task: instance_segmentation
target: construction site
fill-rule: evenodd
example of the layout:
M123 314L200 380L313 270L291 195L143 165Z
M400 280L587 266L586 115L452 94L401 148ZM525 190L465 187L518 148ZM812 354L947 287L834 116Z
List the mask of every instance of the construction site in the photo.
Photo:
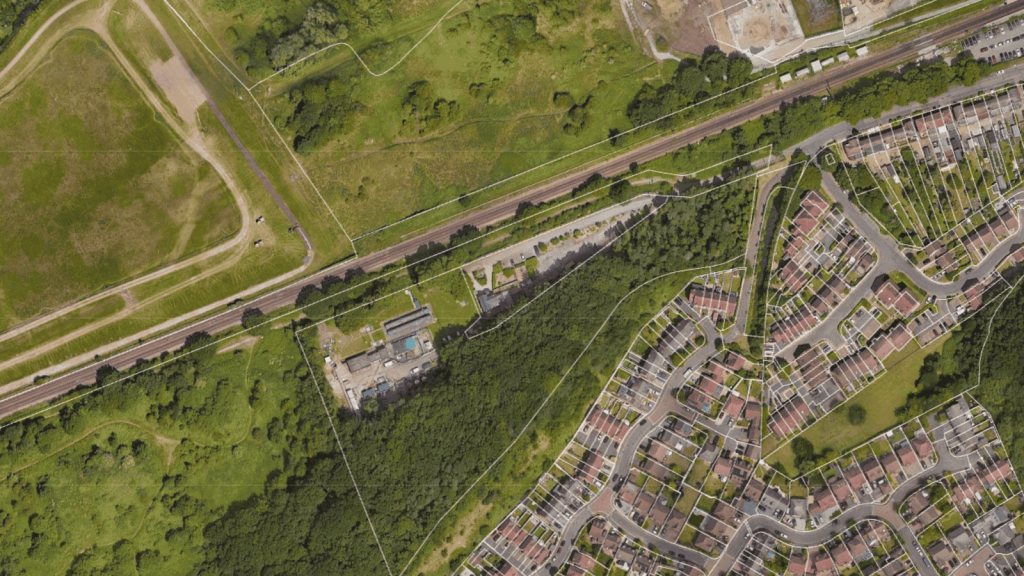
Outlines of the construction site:
M724 51L729 52L736 50L742 51L750 55L756 67L762 67L784 58L799 48L805 39L795 10L790 0L772 0L761 2L755 2L748 0L728 0L724 2L712 0L707 5L719 4L720 10L709 12L707 19L716 40Z

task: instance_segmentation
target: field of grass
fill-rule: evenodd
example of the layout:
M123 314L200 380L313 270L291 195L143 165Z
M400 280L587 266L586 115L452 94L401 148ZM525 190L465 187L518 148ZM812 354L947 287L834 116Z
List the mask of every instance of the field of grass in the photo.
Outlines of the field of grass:
M25 332L22 336L16 337L0 342L0 360L12 358L41 344L52 340L60 336L102 319L107 318L124 309L126 302L120 294L113 294L46 323L35 329Z
M794 0L793 4L802 30L805 36L809 37L839 29L843 26L839 3L833 0Z
M50 59L0 103L0 226L5 232L0 238L0 329L109 285L196 252L235 233L241 221L232 197L211 168L183 146L157 117L92 33L77 32L63 39L50 54Z
M508 9L494 2L451 19L412 52L405 62L383 77L369 77L358 63L350 59L325 74L351 81L352 97L363 109L353 116L352 127L341 137L300 159L350 233L359 236L409 215L453 199L563 155L606 137L610 128L630 129L625 110L646 77L657 79L662 72L635 45L619 12L606 3L593 3L582 9L568 25L555 27L538 17L535 37L502 64L490 19L502 17ZM436 97L457 103L460 112L455 119L421 135L403 126L408 117L402 106L411 85L427 78ZM288 113L290 90L305 81L289 75L267 83L273 94L263 102L272 119ZM585 123L576 135L563 131L571 104L553 100L557 91L570 93L573 102L582 105L590 97L586 115L597 120ZM384 68L419 40L418 33L390 40L389 58L374 67ZM449 214L465 208L460 202L438 211ZM610 144L604 144L603 154L613 150Z
M909 356L899 363L890 367L884 375L851 398L848 403L816 422L799 435L813 443L817 452L828 446L841 453L900 423L893 410L904 404L908 394L914 391L914 385L926 355L939 350L951 334L947 333L924 348ZM766 460L772 463L778 461L790 471L796 470L795 456L788 442ZM867 417L861 425L849 424L844 406L854 403L859 404L867 409Z
M141 293L152 294L147 288L152 284L160 286L163 293L149 302L141 302L138 308L129 316L71 340L26 362L18 364L0 372L0 382L10 382L36 373L59 362L145 330L181 314L218 300L225 299L237 293L256 279L265 279L266 275L283 272L293 267L301 253L301 246L285 246L280 249L263 251L250 251L234 263L230 270L210 276L187 286L177 288L164 282L164 277L142 285ZM53 331L42 327L48 337L36 341L41 342L70 332L69 324L59 323Z

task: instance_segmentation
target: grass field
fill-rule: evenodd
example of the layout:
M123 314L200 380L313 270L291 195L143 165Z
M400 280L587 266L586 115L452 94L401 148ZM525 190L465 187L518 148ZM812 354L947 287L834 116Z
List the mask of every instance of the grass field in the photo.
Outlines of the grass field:
M792 0L802 30L805 36L809 37L835 30L841 29L843 25L839 4L836 0Z
M185 149L159 119L91 33L71 33L54 48L49 59L0 104L0 224L4 231L0 242L0 329L109 285L196 252L234 233L241 222L232 198L217 175L193 153Z
M495 51L491 21L508 11L497 3L488 3L472 11L472 17L454 16L410 54L404 63L383 77L372 78L351 58L324 74L347 79L361 108L345 134L300 160L351 234L361 235L414 213L438 205L588 145L607 136L610 128L630 129L624 110L646 78L657 80L663 72L645 56L630 37L620 13L604 3L585 6L569 25L555 28L538 17L535 40L520 48L503 64ZM411 85L428 78L436 97L458 103L459 117L422 135L403 128L403 103ZM272 119L288 114L290 90L306 81L288 74L265 84L274 94L263 101ZM563 131L570 105L553 101L556 92L567 91L578 105L588 100L587 115L600 121L587 122L576 135ZM372 67L385 68L411 47L421 34L390 39L390 56ZM455 203L437 212L453 213L466 207ZM294 135L284 132L286 141Z
M914 391L914 385L926 356L941 349L942 345L952 333L947 333L924 348L906 357L899 363L890 367L884 375L854 396L843 406L816 422L799 435L813 443L817 452L828 446L840 453L851 448L900 423L893 410L904 404L908 394ZM771 463L779 462L790 471L796 470L795 456L791 448L791 443L787 443L766 459ZM849 424L844 406L854 403L859 404L867 409L867 417L861 425Z

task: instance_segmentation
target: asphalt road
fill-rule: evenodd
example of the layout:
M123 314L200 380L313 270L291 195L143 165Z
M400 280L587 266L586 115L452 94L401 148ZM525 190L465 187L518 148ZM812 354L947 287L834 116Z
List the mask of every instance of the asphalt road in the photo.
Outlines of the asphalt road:
M694 127L659 138L587 169L578 171L535 187L518 196L511 197L443 224L425 233L380 251L318 273L300 282L287 286L248 303L267 313L293 304L303 285L320 282L325 276L344 276L346 271L356 269L372 271L411 255L422 245L431 242L447 242L454 233L467 225L482 228L511 216L522 202L541 203L567 194L594 173L613 175L627 171L630 164L646 162L775 110L783 103L800 97L813 95L877 70L891 68L916 52L917 43L912 41L878 53L855 59L848 65L837 67L751 103L746 104ZM135 364L138 359L148 359L181 347L188 335L197 331L216 333L240 324L242 310L231 310L206 319L103 360L100 364L125 369ZM0 419L58 397L83 384L92 384L97 365L90 365L0 400ZM931 44L942 44L990 22L998 20L1024 8L1024 0L1018 0L973 15L927 35Z
M825 320L793 341L783 350L779 351L778 355L788 360L793 360L796 348L803 344L813 344L823 339L829 340L834 349L843 342L838 331L840 324L849 316L860 301L870 295L874 278L895 271L900 271L925 292L941 300L961 293L966 282L973 280L982 280L991 275L1014 247L1024 242L1024 224L988 253L983 261L972 268L970 273L964 274L955 282L937 281L927 276L910 263L892 237L882 232L874 220L855 206L829 173L822 170L822 184L826 192L843 207L843 214L869 243L875 251L877 262L873 269L829 314Z
M770 516L758 515L749 517L732 538L711 576L722 576L728 572L732 560L738 557L749 541L748 534L759 531L782 534L787 543L806 547L815 546L829 539L835 534L843 531L849 522L857 522L871 518L882 521L897 531L906 543L905 548L918 573L924 576L937 576L937 571L923 553L917 550L918 542L912 531L896 510L907 497L925 484L926 478L935 475L941 476L946 472L966 470L972 467L968 458L951 455L946 449L945 442L936 443L938 461L936 465L922 472L899 486L884 504L866 503L851 507L829 524L810 531L796 530Z

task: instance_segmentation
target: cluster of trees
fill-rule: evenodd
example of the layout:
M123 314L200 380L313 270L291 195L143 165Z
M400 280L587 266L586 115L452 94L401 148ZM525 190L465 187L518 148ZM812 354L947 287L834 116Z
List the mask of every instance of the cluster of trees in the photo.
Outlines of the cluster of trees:
M868 76L860 81L837 92L834 98L809 97L786 103L778 110L730 130L678 150L672 154L672 161L683 169L694 169L725 161L771 145L777 150L790 148L823 129L843 121L855 123L867 115L878 116L893 106L916 102L923 103L955 84L971 85L992 69L985 64L971 60L959 60L949 67L942 61L929 64L907 66L900 74L884 71ZM757 156L767 156L766 149L755 155L748 155L744 161L751 161ZM643 137L638 133L633 133L628 137L635 139Z
M437 96L431 84L425 80L413 83L409 88L403 104L403 113L405 117L402 122L402 131L410 134L421 135L435 130L453 121L457 120L460 116L460 108L456 101Z
M1024 434L1018 425L1024 418L1024 373L1020 369L1020 351L1024 346L1024 291L1019 285L1007 294L996 287L986 295L985 308L960 325L938 351L926 356L915 383L915 390L896 414L908 417L944 403L958 394L981 383L972 393L993 416L1013 464L1018 469L1024 466ZM1012 286L1020 279L1022 271L1018 269L1010 273L1009 281Z
M6 47L10 40L28 17L33 12L37 9L41 3L39 0L12 0L0 4L0 50Z
M728 90L741 86L749 81L753 67L749 59L739 54L727 56L716 48L709 48L698 62L681 62L670 79L660 87L645 83L627 109L627 114L634 127L646 124L685 107L719 95ZM715 108L729 108L749 94L741 90L719 99Z
M294 150L300 153L309 153L345 132L350 126L352 117L362 106L352 98L353 84L344 78L320 78L305 83L289 91L287 99L283 101L282 108L276 118L279 128L292 135L292 145Z
M361 421L344 414L338 431L350 465L377 526L388 527L377 534L388 558L404 564L440 516L513 440L623 296L654 275L722 260L741 253L751 200L751 185L747 182L727 185L694 200L674 199L611 250L596 257L497 329L474 339L461 339L440 347L440 365L423 388L400 407L384 407ZM348 570L357 565L363 574L385 573L340 456L330 453L287 482L302 489L270 489L205 530L210 561L236 566L231 573L279 573L284 559L317 573ZM645 320L686 280L680 277L628 299L589 350L580 368L571 372L536 419L531 437L566 438L603 385L604 377ZM519 442L483 480L470 500L508 504L521 496L521 486L551 462L529 460L529 442ZM456 554L448 557L454 567L463 557Z
M588 96L583 102L579 103L572 101L572 97L565 92L560 92L555 95L555 104L560 105L571 104L566 114L563 126L563 131L567 134L576 135L585 130L590 119L589 108L593 101L593 96Z
M208 486L194 486L196 476L211 466L238 466L234 478L240 482L252 481L252 462L246 459L231 460L242 442L259 442L273 457L277 470L253 480L282 487L284 479L306 470L311 457L334 450L329 421L289 329L266 333L262 360L255 361L240 354L216 355L209 336L199 333L182 349L192 353L159 366L139 365L148 369L115 383L126 375L104 369L99 383L107 385L62 406L55 417L30 418L0 429L0 490L6 495L0 506L0 535L5 541L0 573L66 573L71 575L183 573L203 558L204 527L226 514L222 503L210 505ZM244 438L223 436L224 420L239 421ZM173 460L151 439L151 430L158 440L177 439ZM110 526L111 518L125 518L124 532ZM122 533L128 539L92 544L111 535ZM89 494L87 510L81 507L81 494ZM121 488L112 492L110 486L131 486L127 493ZM93 525L104 533L92 534ZM104 495L117 494L109 502ZM112 430L95 430L110 425Z
M349 30L344 23L339 21L337 13L334 8L319 1L307 9L305 16L298 28L276 39L269 49L258 54L262 57L255 61L249 60L253 64L265 67L264 54L270 67L276 70L283 68L319 48L347 39Z
M316 2L302 1L296 4L280 2L254 2L250 0L208 0L207 6L216 10L229 12L239 10L245 15L262 14L260 26L251 37L243 41L235 51L236 60L252 76L265 76L326 45L346 40L351 36L363 37L393 19L391 11L394 0L321 0ZM240 42L237 32L228 28L228 40L236 44Z
M897 105L903 106L915 102L923 104L929 99L945 92L953 85L971 86L990 71L990 65L976 60L962 58L949 67L944 61L912 66L900 73L882 72L863 79L836 94L836 99L842 107L842 118L853 125L865 118L876 117Z

